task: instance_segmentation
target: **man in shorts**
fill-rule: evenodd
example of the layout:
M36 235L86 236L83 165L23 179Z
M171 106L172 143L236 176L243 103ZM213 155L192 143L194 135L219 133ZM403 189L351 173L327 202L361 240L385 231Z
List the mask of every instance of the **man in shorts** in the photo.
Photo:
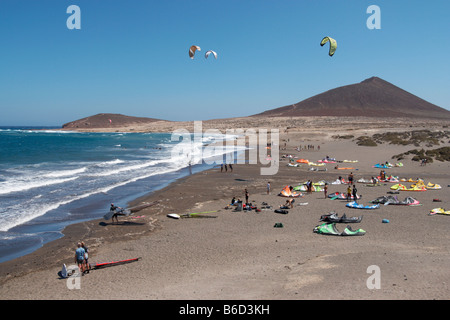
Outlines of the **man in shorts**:
M77 247L75 254L75 264L76 262L82 274L83 274L85 270L85 250L82 246L80 242L79 244L78 242Z

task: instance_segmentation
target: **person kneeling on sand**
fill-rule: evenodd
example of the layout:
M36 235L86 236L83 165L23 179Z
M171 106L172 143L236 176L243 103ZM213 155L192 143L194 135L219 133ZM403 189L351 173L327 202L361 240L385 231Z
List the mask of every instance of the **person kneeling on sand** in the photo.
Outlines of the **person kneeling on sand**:
M295 201L295 199L291 198L293 199L290 199L286 200L285 207L290 206L288 207L293 208L293 204Z

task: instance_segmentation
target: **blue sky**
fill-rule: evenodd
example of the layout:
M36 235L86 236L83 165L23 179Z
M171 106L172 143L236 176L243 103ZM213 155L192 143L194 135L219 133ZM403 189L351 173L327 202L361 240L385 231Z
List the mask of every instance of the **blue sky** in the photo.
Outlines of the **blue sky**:
M110 0L106 1L94 0L0 0L0 125L61 125L67 122L99 113L115 113L180 121L246 116L294 103L336 87L359 82L375 75L443 108L450 109L450 64L448 58L450 43L445 37L450 27L450 0L421 1L408 0L276 0L182 0ZM77 5L81 10L81 30L69 30L65 22L71 15L65 12L70 5ZM370 5L378 5L381 11L381 29L369 30L365 23L371 15L365 12ZM325 35L337 39L338 49L333 57L328 57L328 48L318 45ZM193 60L189 59L188 50L192 44L202 47ZM218 59L203 57L207 49L218 52Z

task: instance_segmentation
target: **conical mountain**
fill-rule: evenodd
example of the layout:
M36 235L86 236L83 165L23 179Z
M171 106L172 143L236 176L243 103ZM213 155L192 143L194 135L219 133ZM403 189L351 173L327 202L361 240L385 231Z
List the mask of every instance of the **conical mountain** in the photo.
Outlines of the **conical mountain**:
M254 116L275 116L286 117L309 116L345 116L388 117L410 117L450 119L450 111L430 103L384 80L377 77L373 77L356 84L348 85L336 88L314 96L297 103L290 105L266 111Z

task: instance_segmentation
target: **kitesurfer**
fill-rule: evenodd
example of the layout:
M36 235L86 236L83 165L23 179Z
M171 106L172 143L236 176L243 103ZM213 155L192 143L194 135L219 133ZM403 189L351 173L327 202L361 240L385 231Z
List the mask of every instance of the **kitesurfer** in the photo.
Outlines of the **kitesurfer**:
M113 211L114 213L111 218L113 223L114 223L114 219L116 219L117 224L118 222L118 215L121 214L121 213L123 209L120 207L115 206L112 202L111 204L110 211ZM119 209L120 211L116 210Z

